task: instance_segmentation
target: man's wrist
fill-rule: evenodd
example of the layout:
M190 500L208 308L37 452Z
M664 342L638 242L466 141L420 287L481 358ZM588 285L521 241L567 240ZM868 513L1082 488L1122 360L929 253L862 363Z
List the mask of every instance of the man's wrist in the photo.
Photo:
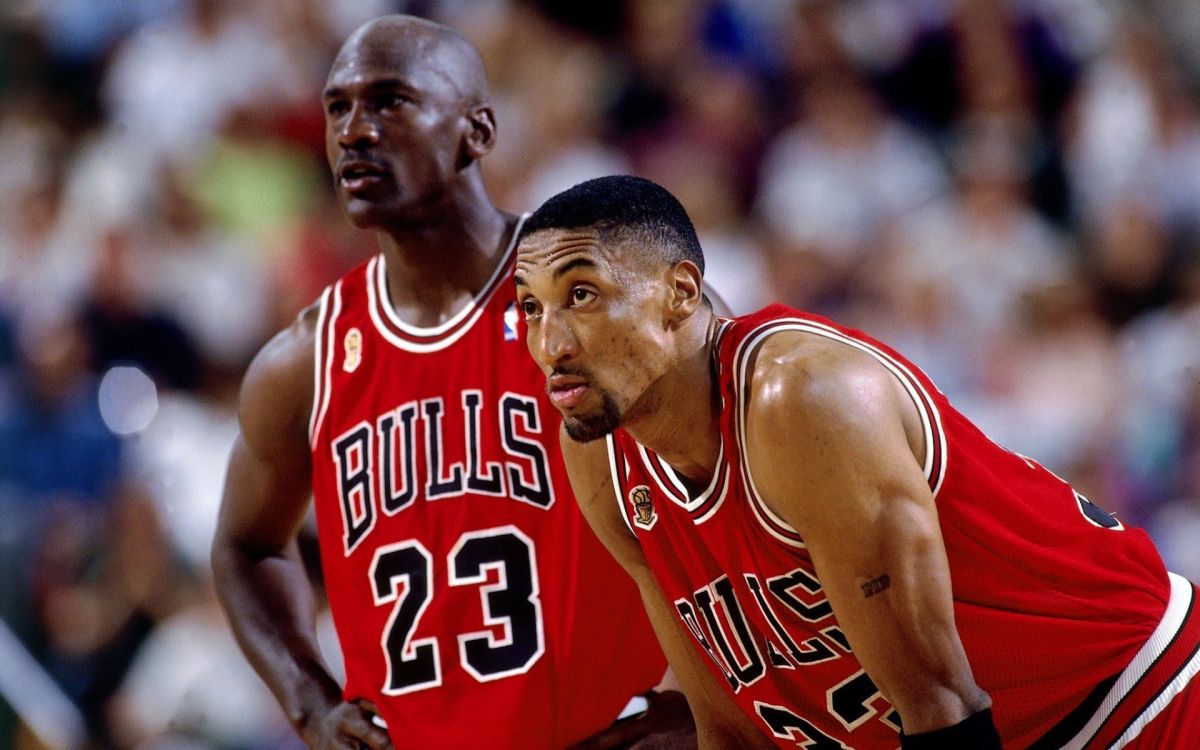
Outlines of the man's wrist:
M901 734L901 750L960 750L965 747L974 750L1001 750L1000 740L993 719L991 709L989 708L970 715L959 723L939 729L912 735Z

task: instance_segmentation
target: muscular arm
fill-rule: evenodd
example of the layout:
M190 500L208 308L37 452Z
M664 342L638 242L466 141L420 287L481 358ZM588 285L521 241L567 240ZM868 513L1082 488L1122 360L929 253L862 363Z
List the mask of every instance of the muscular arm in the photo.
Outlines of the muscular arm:
M608 466L607 449L604 440L584 444L576 443L562 433L560 437L571 483L583 514L600 540L638 585L646 611L676 679L686 696L696 722L697 736L700 748L769 748L773 746L742 713L707 669L685 634L672 607L662 594L646 562L639 545L620 518Z
M230 458L219 519L212 550L212 564L217 590L237 640L253 666L275 695L291 723L311 747L357 748L350 738L361 738L371 748L390 748L386 735L369 724L369 718L359 707L342 704L341 690L321 658L315 632L315 602L311 584L300 562L294 538L309 505L311 471L307 433L313 386L313 333L315 310L311 309L264 347L246 373L239 400L239 434Z
M925 451L916 408L897 380L871 357L856 350L802 334L788 333L772 335L757 353L749 386L747 453L754 480L765 502L803 536L828 600L860 663L900 714L907 734L917 734L953 725L991 705L987 694L976 685L954 622L950 573L934 500L918 459Z

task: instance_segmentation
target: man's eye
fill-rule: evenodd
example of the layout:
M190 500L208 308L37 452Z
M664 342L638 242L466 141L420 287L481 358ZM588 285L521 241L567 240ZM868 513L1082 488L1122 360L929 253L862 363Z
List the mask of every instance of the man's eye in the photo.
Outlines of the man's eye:
M538 307L537 304L531 301L525 301L521 303L521 308L524 315L527 320L537 315L538 311Z
M407 97L397 93L379 95L375 100L376 107L379 109L394 109L412 100Z
M586 303L596 296L594 292L588 289L581 287L577 287L571 290L571 298L573 303L577 305Z
M327 115L338 116L343 114L348 111L349 107L348 103L342 100L336 100L329 102L326 106Z

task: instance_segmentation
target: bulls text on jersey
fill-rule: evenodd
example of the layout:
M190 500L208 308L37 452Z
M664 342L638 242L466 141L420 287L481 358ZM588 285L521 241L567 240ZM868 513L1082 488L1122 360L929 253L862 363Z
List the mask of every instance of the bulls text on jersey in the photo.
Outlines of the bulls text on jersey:
M744 573L739 587L725 574L694 592L691 599L681 598L673 602L683 624L716 665L735 693L765 676L769 668L795 669L840 658L852 652L848 639L833 618L832 609L817 579L805 568L797 568L786 574L763 580L754 573ZM899 716L889 705L869 676L862 669L827 690L828 711L850 730L875 717L897 731L901 730ZM786 708L756 701L757 714L776 737L799 739L798 734L822 747L836 748L845 747L818 730L811 723ZM778 613L780 608L820 629L809 638L797 639L784 625ZM760 643L745 614L745 607L754 606L770 626L772 635L762 635Z
M463 390L453 416L447 414L447 405L441 396L408 401L376 417L372 423L363 420L332 440L330 445L337 472L345 555L349 555L369 534L380 511L390 517L410 507L422 495L426 501L444 500L469 494L505 498L548 510L555 500L545 448L537 438L544 431L537 398L505 391L496 401L493 412L480 390ZM504 460L487 460L482 450L481 425L488 411L498 417ZM450 460L444 438L444 419L461 418L465 445L460 460ZM424 463L418 465L418 428L423 438Z

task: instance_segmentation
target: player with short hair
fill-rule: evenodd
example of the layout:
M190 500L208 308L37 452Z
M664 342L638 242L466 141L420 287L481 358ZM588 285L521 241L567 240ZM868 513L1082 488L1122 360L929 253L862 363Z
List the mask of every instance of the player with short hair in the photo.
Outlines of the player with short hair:
M615 176L586 182L550 199L527 220L518 247L516 282L530 351L545 373L551 400L564 417L563 452L582 508L602 540L637 580L673 667L684 683L704 744L870 750L904 748L1200 748L1200 599L1195 585L1167 571L1148 536L1098 508L1047 469L990 441L954 408L918 368L881 342L822 318L777 305L734 320L716 317L702 302L703 258L687 215L671 194L645 179Z
M240 399L240 433L232 454L212 560L219 592L240 644L311 748L561 748L608 728L631 697L651 689L663 676L666 663L637 599L637 590L594 537L572 499L556 439L560 419L546 401L540 373L522 349L511 277L519 218L496 209L485 192L478 161L492 149L497 134L482 63L474 46L448 27L402 15L372 20L348 38L334 62L324 93L327 154L338 196L351 223L376 232L382 251L339 280L259 353L246 375ZM324 579L345 662L345 688L330 676L315 641L313 592L295 553L295 539L313 494ZM695 733L680 693L652 695L650 712L612 728L609 735L687 739Z

